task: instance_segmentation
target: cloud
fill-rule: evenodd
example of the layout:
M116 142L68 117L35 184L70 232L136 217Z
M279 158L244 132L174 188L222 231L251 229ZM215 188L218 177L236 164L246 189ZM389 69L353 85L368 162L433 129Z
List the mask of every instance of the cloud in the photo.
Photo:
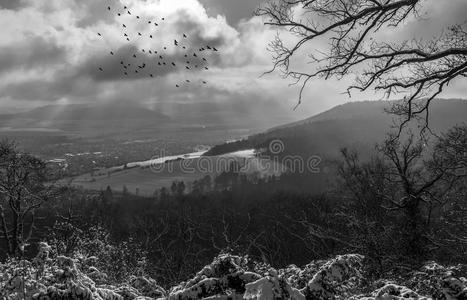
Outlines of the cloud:
M66 49L39 36L36 36L27 41L24 40L17 44L13 45L6 45L0 48L0 73L6 72L12 69L25 69L49 67L58 64L63 61L66 55Z
M24 6L25 4L23 0L0 0L0 9L16 10Z
M217 14L225 15L230 25L235 26L242 20L246 20L251 18L255 9L262 3L267 0L234 0L236 1L228 0L200 0L200 2L208 8L207 10L208 14L213 15L219 15Z
M258 107L279 109L283 109L285 117L301 118L347 101L347 96L339 94L345 90L346 81L314 82L306 91L307 100L296 113L291 111L297 101L298 87L289 87L290 80L283 80L277 73L259 78L261 74L271 68L271 55L267 50L267 44L275 37L276 29L265 27L261 18L251 16L254 9L261 0L124 0L104 2L92 0L32 0L10 1L0 0L0 100L0 110L3 104L23 106L25 102L36 105L48 103L73 103L103 101L132 101L149 105L155 108L169 110L170 103L184 103L193 110L209 112L214 107L244 115L249 109L260 114ZM449 18L443 15L442 8L435 0L426 0L437 10L435 17L446 23ZM304 69L308 68L306 55L295 62ZM446 10L460 18L464 15L447 4ZM209 46L220 51L198 51ZM361 95L361 99L370 99L375 95ZM463 6L463 0L451 0ZM179 43L179 47L174 46L174 39ZM190 69L185 69L188 60Z
M0 71L5 80L0 85L4 94L13 99L24 100L56 101L62 98L83 100L83 90L98 91L111 84L118 88L124 80L134 85L139 79L144 86L151 74L164 84L168 83L165 77L171 74L177 74L176 81L171 83L171 88L177 82L185 82L195 77L209 77L215 73L207 72L206 67L221 72L242 72L237 68L253 63L255 49L245 44L252 41L251 33L245 28L238 30L228 25L226 19L221 16L210 17L203 6L196 0L129 1L113 3L109 11L105 5L95 6L96 1L84 0L53 0L47 3L37 0L29 0L19 9L2 11L0 25L4 25L8 34L2 34L0 60L2 64ZM97 92L95 98L110 94ZM179 44L178 48L174 43L176 39ZM207 50L216 48L220 51Z

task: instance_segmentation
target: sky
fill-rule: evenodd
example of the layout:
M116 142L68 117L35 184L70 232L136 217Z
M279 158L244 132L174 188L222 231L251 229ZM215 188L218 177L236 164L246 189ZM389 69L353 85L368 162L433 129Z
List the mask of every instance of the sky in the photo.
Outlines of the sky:
M343 93L350 79L311 82L305 91L303 104L293 111L298 95L298 88L290 85L291 81L283 78L277 73L260 76L272 67L271 53L267 51L268 42L273 39L277 31L264 25L262 18L253 16L253 11L263 0L32 0L0 0L0 106L0 112L12 112L50 104L70 104L104 102L123 102L140 104L159 110L169 110L172 103L206 104L227 109L236 109L240 113L247 111L257 112L258 118L267 118L272 114L282 115L284 120L301 119L346 102L377 99L381 96L372 93L354 94L352 98ZM396 32L388 29L382 33L389 38L400 37L419 37L428 38L441 33L446 26L467 21L467 0L423 0L422 19L406 21L409 29ZM125 76L119 62L138 52L138 63L156 59L147 52L150 48L164 54L164 60L177 62L177 68L166 67L156 68L151 79L144 71ZM215 46L218 51L206 51L202 54L209 62L209 70L188 70L184 68L184 52L174 46L174 38L187 47L187 52L195 52L206 45ZM465 82L456 81L443 96L464 98L467 93ZM304 55L297 63L306 66L308 58ZM132 37L129 43L123 35L124 31ZM125 14L124 6L131 11L132 15ZM137 32L143 33L138 39Z

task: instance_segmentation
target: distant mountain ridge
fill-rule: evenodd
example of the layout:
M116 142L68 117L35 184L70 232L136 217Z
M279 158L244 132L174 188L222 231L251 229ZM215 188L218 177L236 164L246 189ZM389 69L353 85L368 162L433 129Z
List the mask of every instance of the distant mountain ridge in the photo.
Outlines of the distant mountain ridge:
M216 155L251 148L266 148L271 140L278 139L282 140L285 145L284 154L299 155L320 155L335 157L342 147L351 147L368 150L384 139L385 134L389 132L394 124L394 116L384 112L393 102L387 101L364 101L362 102L351 102L337 106L322 113L300 121L275 127L244 140L213 147L207 155ZM467 101L458 99L440 99L433 102L430 108L430 116L429 121L430 129L437 133L445 132L454 125L467 122ZM417 124L411 124L415 132L417 129Z
M0 114L0 128L11 128L16 130L23 128L39 128L78 132L82 131L93 132L120 130L128 131L149 130L161 130L168 127L172 129L186 126L203 128L221 126L232 129L237 128L248 129L267 128L282 122L289 122L295 119L277 108L262 102L241 103L234 102L212 103L201 99L196 101L163 101L152 104L151 108L132 101L80 104L54 105L48 105L20 113ZM259 114L264 118L258 118Z
M116 104L112 105L104 104L95 105L85 104L72 104L68 105L50 105L37 108L26 112L7 115L11 118L22 119L44 120L48 119L63 120L100 120L125 119L148 118L156 118L169 119L169 117L155 111L139 106L124 104Z

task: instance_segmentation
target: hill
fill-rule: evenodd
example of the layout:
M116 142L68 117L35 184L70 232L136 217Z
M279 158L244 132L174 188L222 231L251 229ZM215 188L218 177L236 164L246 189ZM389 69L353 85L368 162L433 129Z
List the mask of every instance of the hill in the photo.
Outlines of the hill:
M269 143L273 140L278 139L284 144L283 154L300 155L306 156L313 155L319 155L330 158L336 157L342 147L356 148L362 151L370 150L376 143L380 142L395 123L394 116L385 113L385 109L390 107L392 102L386 101L367 101L363 102L353 102L338 106L320 114L298 122L291 123L276 127L259 134L253 135L243 140L214 147L205 155L218 155L223 153L253 148L267 148ZM429 121L430 128L436 133L442 133L457 124L461 124L467 120L467 101L454 99L441 99L432 103ZM414 122L409 125L416 130L419 125Z
M264 129L279 123L297 120L294 116L283 112L286 110L261 102L241 103L222 103L214 104L201 100L193 102L173 101L160 102L153 105L145 105L131 101L99 102L83 104L49 105L36 108L22 113L0 114L0 131L62 131L83 134L89 133L93 134L100 133L128 131L137 134L145 131L157 133L159 129L166 131L187 128L203 130L207 128L224 128L230 130ZM264 118L258 118L258 115L264 115Z
M170 118L163 114L140 106L128 104L112 104L84 104L62 105L50 105L41 107L22 113L3 115L0 121L0 127L6 127L16 129L37 129L39 128L51 130L72 131L100 130L107 131L119 127L123 124L128 125L129 128L136 128L169 122Z

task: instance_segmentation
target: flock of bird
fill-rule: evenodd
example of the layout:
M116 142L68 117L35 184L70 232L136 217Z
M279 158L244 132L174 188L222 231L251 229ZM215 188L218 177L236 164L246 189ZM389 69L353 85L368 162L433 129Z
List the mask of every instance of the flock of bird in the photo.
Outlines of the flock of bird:
M142 76L147 76L150 78L154 78L159 70L157 69L166 68L183 68L187 70L199 71L204 70L209 70L209 64L205 54L207 52L218 52L217 48L209 45L201 46L195 51L188 46L189 37L184 33L178 40L174 38L172 47L176 47L176 51L180 56L168 61L165 54L161 49L157 50L151 49L141 49L127 57L121 58L120 67L122 76L129 76L133 73ZM151 34L146 34L139 32L130 33L126 23L122 23L122 38L129 42L135 40L144 38L155 39L155 35ZM136 22L144 22L147 26L151 26L155 31L159 26L159 22L164 22L166 18L162 17L160 21L156 20L144 20L141 16L135 15ZM111 13L116 13L117 17L121 17L125 14L133 16L127 6L123 6L123 10L114 9L110 6L107 6L107 10ZM193 82L187 78L186 80L175 84L176 88L180 88L184 84L189 84ZM112 56L117 56L117 52L111 51L108 53ZM208 84L206 80L201 79L199 83ZM104 68L100 66L99 71L104 73ZM169 46L164 46L162 50L167 50ZM99 31L97 35L102 38L103 36Z

